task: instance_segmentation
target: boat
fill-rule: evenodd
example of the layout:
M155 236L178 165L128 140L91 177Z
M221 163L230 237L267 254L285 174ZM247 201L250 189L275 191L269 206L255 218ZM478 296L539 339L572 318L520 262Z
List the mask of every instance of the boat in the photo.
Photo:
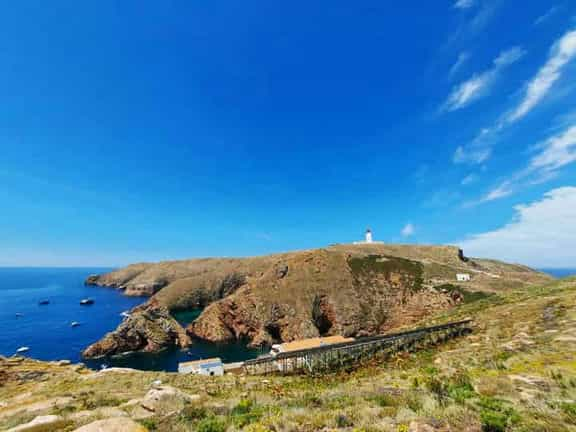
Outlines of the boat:
M124 318L126 318L130 317L130 313L127 311L122 311L120 315Z
M81 325L79 322L74 321L69 325L72 327L77 327Z
M50 304L50 301L46 299L42 299L44 300L41 300L37 303L40 305L46 305Z
M25 316L21 313L17 313L14 315L18 318Z
M19 348L16 350L16 354L17 352L18 354L26 352L30 350L30 348L26 346L24 346Z
M83 299L80 301L80 305L90 305L94 304L94 300L89 298L85 298L87 299Z

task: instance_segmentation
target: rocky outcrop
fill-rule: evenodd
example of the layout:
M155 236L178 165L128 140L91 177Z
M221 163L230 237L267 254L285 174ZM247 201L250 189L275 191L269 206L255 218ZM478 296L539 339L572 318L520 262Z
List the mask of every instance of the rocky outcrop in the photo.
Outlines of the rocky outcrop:
M119 354L133 351L156 352L173 346L184 347L190 344L190 339L184 330L165 307L160 306L155 302L150 302L142 307L136 308L120 325L115 331L107 334L104 338L88 347L83 353L84 358L93 358Z
M147 432L148 429L132 420L124 417L117 417L96 421L74 430L74 432L143 432Z
M472 291L500 292L510 288L549 281L551 277L522 266L466 257L458 247L442 246L365 244L361 245L336 245L328 248L251 258L223 259L215 258L165 262L154 264L136 264L105 275L89 278L89 282L123 289L127 295L153 295L148 303L115 331L85 351L90 356L138 350L155 351L168 346L181 345L183 331L171 331L163 337L161 328L180 328L169 316L168 311L188 310L194 308L205 308L199 318L186 329L190 336L217 342L245 340L254 345L266 344L322 335L362 336L375 334L409 324L437 311L444 310L462 301L458 293L439 290L434 287L456 282L456 273L468 273L472 279L466 283L466 289ZM146 315L152 304L164 308L158 319Z

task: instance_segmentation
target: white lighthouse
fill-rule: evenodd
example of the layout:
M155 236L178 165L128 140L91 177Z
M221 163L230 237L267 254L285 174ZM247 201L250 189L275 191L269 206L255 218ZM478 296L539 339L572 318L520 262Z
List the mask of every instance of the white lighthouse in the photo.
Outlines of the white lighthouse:
M353 243L357 245L377 244L383 244L383 242L379 241L374 241L373 238L373 234L370 228L368 228L365 232L365 237L363 241L358 241Z
M373 243L372 232L370 228L368 228L365 233L365 243Z

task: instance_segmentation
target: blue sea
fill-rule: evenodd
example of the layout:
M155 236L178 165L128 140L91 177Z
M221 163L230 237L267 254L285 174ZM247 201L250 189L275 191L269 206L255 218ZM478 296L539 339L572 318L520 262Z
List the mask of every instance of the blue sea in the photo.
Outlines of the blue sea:
M145 298L125 297L121 292L111 288L84 286L84 280L89 274L106 272L112 270L103 268L0 268L0 355L9 356L14 354L19 347L26 346L31 349L24 355L43 360L69 360L73 362L84 362L88 367L99 368L103 365L129 367L147 370L157 370L176 371L178 362L218 356L227 363L255 357L261 352L249 349L241 344L214 344L197 341L187 350L172 349L158 354L134 354L112 358L83 361L80 352L90 344L100 339L106 333L115 329L122 319L120 314L144 302ZM194 311L175 315L182 324L187 324L197 317L200 311ZM79 301L84 298L94 299L94 305L81 306ZM39 305L40 300L49 300L49 305ZM73 328L70 324L75 321L81 325Z
M576 269L566 268L555 268L553 269L540 269L541 271L549 274L555 277L560 278L576 275Z

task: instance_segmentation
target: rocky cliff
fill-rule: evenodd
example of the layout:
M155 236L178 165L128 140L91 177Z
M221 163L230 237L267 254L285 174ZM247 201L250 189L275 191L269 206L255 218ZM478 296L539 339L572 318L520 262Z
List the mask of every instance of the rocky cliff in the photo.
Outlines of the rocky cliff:
M99 341L91 345L82 353L85 358L92 358L135 351L150 352L157 352L163 349L174 346L183 347L190 345L190 338L174 318L170 314L167 308L160 306L153 300L144 306L134 309L131 314L120 324L116 330L107 334Z
M510 288L548 281L550 277L523 266L507 264L495 261L466 258L458 248L446 246L386 245L338 245L327 248L251 258L233 259L206 259L134 265L109 274L91 278L90 283L121 288L129 295L154 293L150 301L137 310L116 331L85 351L85 356L112 354L130 350L154 351L164 346L185 343L182 328L165 313L150 317L150 310L174 311L195 308L205 308L199 318L186 329L189 336L220 342L242 339L253 345L267 344L321 335L341 334L347 336L373 335L415 322L435 312L448 309L462 301L461 290L444 289L456 283L456 273L468 273L472 279L461 288L468 292L501 292ZM168 323L171 330L167 338L160 338L156 331Z

